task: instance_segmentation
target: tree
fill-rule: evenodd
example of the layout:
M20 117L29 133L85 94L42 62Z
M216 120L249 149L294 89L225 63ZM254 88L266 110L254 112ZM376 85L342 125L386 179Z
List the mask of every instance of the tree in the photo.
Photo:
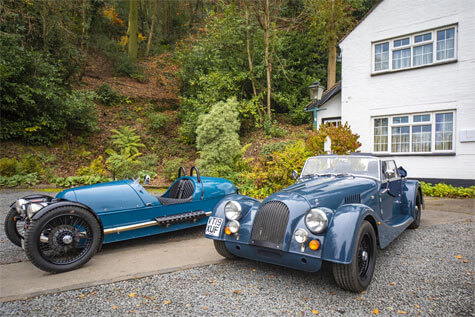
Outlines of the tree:
M352 16L353 8L349 2L351 0L306 0L306 6L308 17L310 22L310 26L313 30L315 36L319 41L319 43L327 48L328 52L327 75L327 88L332 87L336 81L336 68L337 46L338 40L351 29L355 22L355 18Z
M138 46L138 0L129 0L129 16L127 36L128 36L128 57L131 62L137 62Z
M238 132L240 127L240 123L238 118L239 114L237 110L238 104L236 98L229 98L226 102L221 101L213 105L209 113L202 115L199 119L198 127L196 131L197 135L197 147L200 152L200 158L197 165L208 175L223 176L233 171L233 168L239 156L241 147L240 145Z
M152 40L153 33L154 31L157 14L158 0L154 0L153 3L153 9L152 20L150 28L145 55L146 56L150 55L149 54Z

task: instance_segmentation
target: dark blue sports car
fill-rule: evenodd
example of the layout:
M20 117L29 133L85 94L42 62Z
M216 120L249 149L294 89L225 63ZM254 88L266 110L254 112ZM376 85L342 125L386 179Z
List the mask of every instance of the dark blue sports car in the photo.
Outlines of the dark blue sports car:
M237 193L237 189L230 181L220 178L200 177L198 170L194 167L190 170L190 176L186 176L185 170L180 168L178 178L162 196L154 196L147 192L137 181L125 180L68 189L57 194L55 198L44 195L33 195L24 197L13 203L5 221L5 232L10 241L24 248L29 259L33 264L44 271L56 273L75 269L86 263L100 248L102 244L148 236L206 224L208 217L216 204L226 196ZM192 177L194 170L196 175Z
M406 171L401 167L397 168L394 160L381 160L375 157L360 154L347 156L327 155L308 158L300 175L294 171L294 176L297 180L295 184L266 198L263 202L237 194L226 197L215 208L207 223L206 237L213 239L217 252L227 258L241 257L275 264L310 272L319 271L323 261L331 262L335 281L343 289L358 292L367 288L371 281L375 267L377 247L384 248L407 228L417 228L420 222L423 199L420 182L406 179Z

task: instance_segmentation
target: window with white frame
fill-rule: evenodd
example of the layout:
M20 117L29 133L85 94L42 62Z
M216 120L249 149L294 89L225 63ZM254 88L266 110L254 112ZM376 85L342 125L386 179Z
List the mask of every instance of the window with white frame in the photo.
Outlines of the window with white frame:
M383 41L373 43L374 60L373 69L374 73L389 71L395 71L404 69L413 68L449 61L456 59L456 45L457 25L434 29Z
M438 112L414 114L405 114L373 118L373 124L374 144L373 148L374 152L397 153L421 153L444 152L454 152L454 111L444 111Z

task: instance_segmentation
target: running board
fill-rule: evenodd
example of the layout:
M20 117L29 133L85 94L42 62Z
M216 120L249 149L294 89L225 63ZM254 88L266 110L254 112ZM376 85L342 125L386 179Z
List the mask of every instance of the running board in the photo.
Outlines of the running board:
M204 211L196 211L174 215L154 218L156 220L136 224L117 227L112 228L104 229L104 235L118 233L128 231L149 227L154 226L168 226L175 223L191 221L196 221L201 218L211 215L211 211L206 212Z

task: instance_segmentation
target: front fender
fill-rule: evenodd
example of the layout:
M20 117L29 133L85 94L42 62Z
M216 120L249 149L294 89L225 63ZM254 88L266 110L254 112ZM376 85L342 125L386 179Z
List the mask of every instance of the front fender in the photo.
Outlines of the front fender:
M37 220L47 213L59 207L66 206L74 206L83 208L87 210L95 217L99 224L101 228L102 235L101 236L101 243L103 240L104 235L103 232L103 226L102 222L97 214L90 208L82 203L64 200L60 200L62 201L55 202L46 206L33 215L32 220Z
M362 204L347 204L349 205L344 205L337 209L333 217L331 224L327 230L323 249L322 259L327 261L344 264L348 264L352 262L354 253L355 243L360 226L365 218L369 220L375 228L375 223L376 223L381 221L375 212L367 206ZM376 236L379 236L376 227L375 229Z

